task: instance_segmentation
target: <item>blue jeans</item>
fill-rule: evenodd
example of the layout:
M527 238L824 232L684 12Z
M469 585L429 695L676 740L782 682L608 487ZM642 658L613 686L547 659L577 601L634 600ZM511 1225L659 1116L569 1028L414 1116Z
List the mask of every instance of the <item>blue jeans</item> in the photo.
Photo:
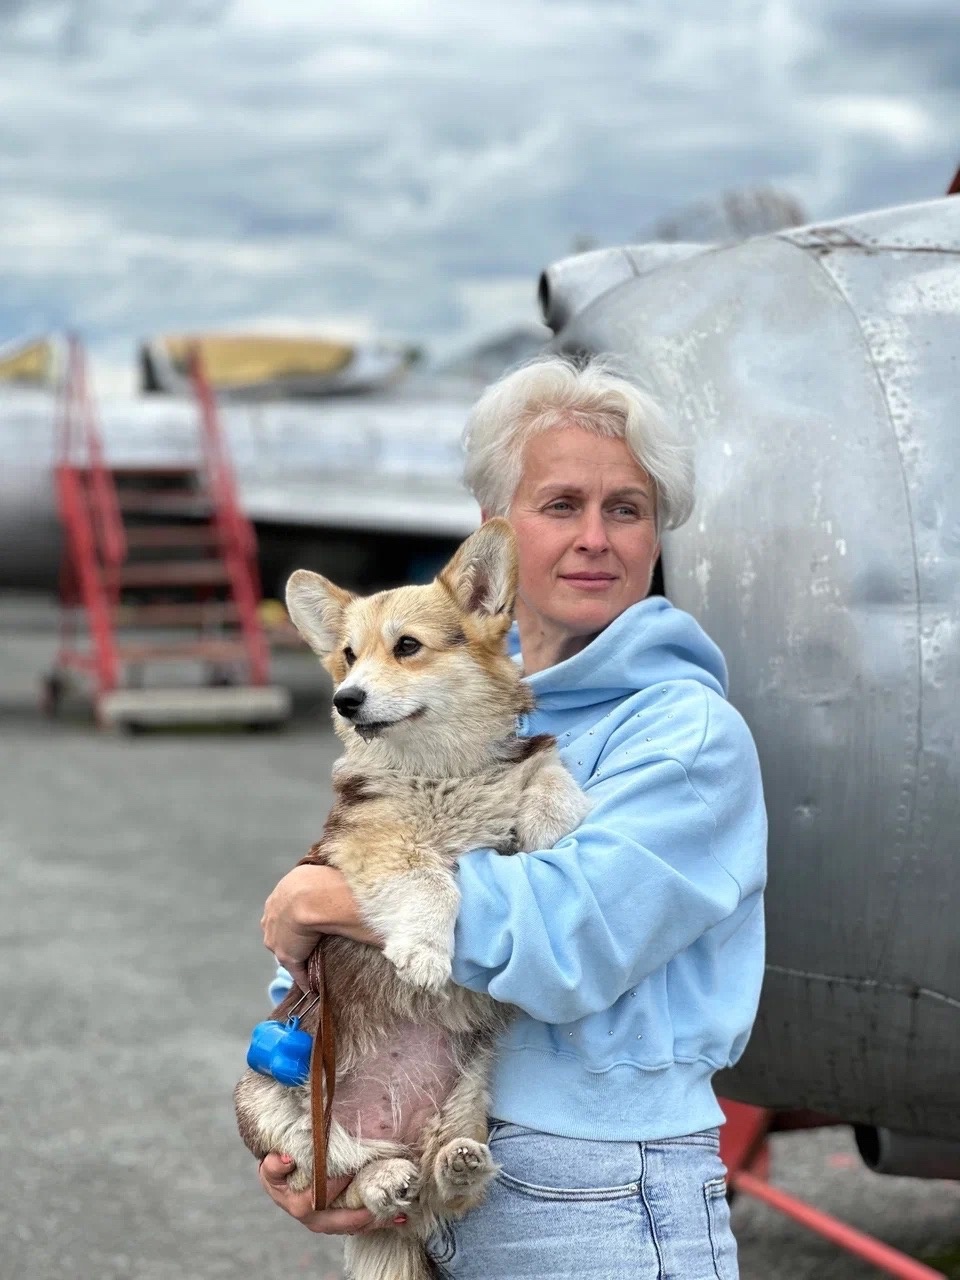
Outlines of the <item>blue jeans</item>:
M428 1245L436 1275L447 1280L626 1280L738 1280L736 1245L731 1231L717 1129L673 1139L639 1142L604 1142L557 1137L512 1124L493 1122L489 1143L500 1170L483 1204L460 1221L442 1227Z

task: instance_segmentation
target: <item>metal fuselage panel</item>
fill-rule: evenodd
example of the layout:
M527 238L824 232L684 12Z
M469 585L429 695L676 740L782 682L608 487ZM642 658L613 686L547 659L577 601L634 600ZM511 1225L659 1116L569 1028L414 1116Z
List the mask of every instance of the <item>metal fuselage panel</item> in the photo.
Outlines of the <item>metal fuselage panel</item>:
M663 400L695 447L698 497L692 520L665 540L664 571L668 596L700 620L728 658L732 698L753 729L760 753L770 822L767 973L758 1022L743 1060L717 1083L730 1096L768 1105L805 1106L898 1130L960 1136L960 565L960 200L935 203L744 243L619 286L587 308L559 336L561 346L619 353Z

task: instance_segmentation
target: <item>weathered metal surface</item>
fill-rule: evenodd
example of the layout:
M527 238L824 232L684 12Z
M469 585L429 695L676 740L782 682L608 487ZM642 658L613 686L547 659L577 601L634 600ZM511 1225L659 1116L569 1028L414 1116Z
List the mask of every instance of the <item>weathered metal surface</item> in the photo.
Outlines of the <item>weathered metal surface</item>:
M761 754L770 819L767 975L759 1020L742 1063L720 1083L729 1096L771 1106L804 1106L901 1131L960 1138L960 396L960 200L942 200L747 242L675 264L617 287L578 315L559 335L559 346L618 353L663 400L695 447L699 500L691 522L671 536L663 554L668 595L699 618L727 655L733 697L754 731Z

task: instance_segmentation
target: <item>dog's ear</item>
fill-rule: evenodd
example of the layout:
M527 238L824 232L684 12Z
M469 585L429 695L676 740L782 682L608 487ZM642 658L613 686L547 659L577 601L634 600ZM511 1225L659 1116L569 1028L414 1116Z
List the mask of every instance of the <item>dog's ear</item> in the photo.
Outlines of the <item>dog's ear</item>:
M325 659L339 645L344 610L353 598L351 594L320 575L307 570L297 570L291 575L286 587L286 604L291 619L302 637L321 658Z
M465 612L488 617L512 616L518 585L518 568L516 540L512 527L505 519L495 518L487 521L463 543L439 576Z

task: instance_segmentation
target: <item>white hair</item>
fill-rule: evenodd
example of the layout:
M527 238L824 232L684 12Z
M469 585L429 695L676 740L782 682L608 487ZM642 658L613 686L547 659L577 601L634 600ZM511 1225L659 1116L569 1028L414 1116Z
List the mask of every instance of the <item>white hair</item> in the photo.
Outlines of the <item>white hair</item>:
M487 515L507 515L522 474L523 449L530 437L544 431L576 425L599 436L623 439L636 462L651 477L656 489L657 531L679 527L692 513L694 490L692 461L689 450L675 440L659 403L616 370L611 361L596 357L584 362L549 354L511 371L487 388L469 413L463 437L466 454L464 481Z

